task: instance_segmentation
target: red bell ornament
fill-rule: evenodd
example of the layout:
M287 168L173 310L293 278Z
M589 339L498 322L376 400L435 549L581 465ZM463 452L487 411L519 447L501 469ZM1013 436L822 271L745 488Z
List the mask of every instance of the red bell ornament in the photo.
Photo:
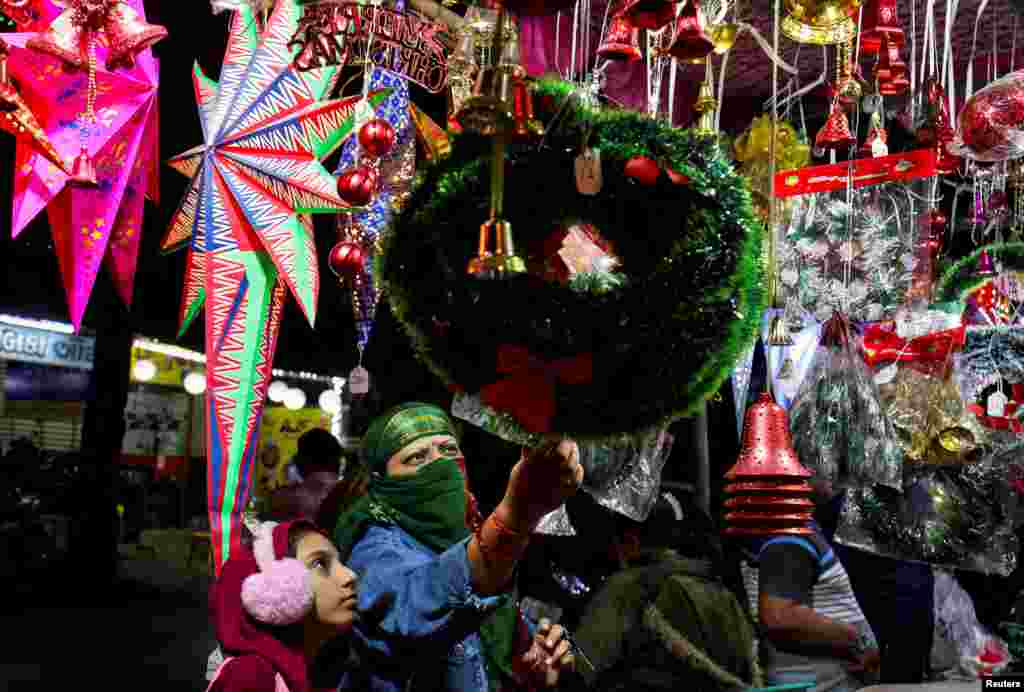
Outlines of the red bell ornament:
M656 161L648 157L642 156L634 156L626 162L624 171L625 175L630 178L645 186L653 186L657 181L660 174L660 170Z
M824 125L818 132L815 139L815 145L821 149L830 149L841 150L856 144L856 139L851 133L846 113L837 99L833 102L830 114Z
M657 30L669 24L676 17L675 3L669 0L626 0L622 9L621 14L631 25L639 29Z
M628 22L624 17L617 15L612 18L609 24L608 30L603 42L597 52L599 57L609 60L627 61L632 62L640 59L642 55L639 46L639 30Z
M343 241L336 244L331 250L328 257L328 265L332 272L341 280L350 279L364 268L365 254L361 245L353 241Z
M338 193L342 200L355 207L360 207L368 205L378 193L379 177L376 171L365 165L360 165L345 171L338 179Z
M396 138L396 132L392 125L386 120L382 118L376 118L361 126L359 133L359 142L363 152L374 158L381 158L387 155L393 148Z
M864 7L860 37L861 54L874 55L883 50L883 40L900 48L905 45L905 34L900 25L896 0L868 0Z
M900 55L899 46L883 36L881 42L878 62L874 69L874 76L878 82L887 82L906 77L908 72L907 66Z
M704 21L701 15L698 0L689 0L677 18L675 33L667 52L674 57L683 61L690 61L701 60L713 52L715 45L705 30Z
M738 461L725 475L726 480L733 481L768 478L804 479L812 477L813 473L801 464L792 443L786 411L774 401L768 393L762 393L760 397L746 412L742 448Z
M131 69L135 63L135 56L166 37L168 33L165 27L144 22L138 13L124 2L119 2L108 13L104 29L110 49L106 63L109 71L121 68Z

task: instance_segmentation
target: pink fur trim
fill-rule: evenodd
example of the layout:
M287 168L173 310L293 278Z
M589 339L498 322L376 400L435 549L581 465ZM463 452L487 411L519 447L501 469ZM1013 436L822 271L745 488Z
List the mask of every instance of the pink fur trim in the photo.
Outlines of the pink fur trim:
M258 527L254 535L253 552L261 572L265 572L276 560L273 539L274 529L279 525L275 522L263 522Z
M259 573L251 575L243 581L241 597L245 610L258 621L275 625L288 625L300 622L313 607L313 594L308 571L305 565L297 559L287 558L273 562L270 566Z

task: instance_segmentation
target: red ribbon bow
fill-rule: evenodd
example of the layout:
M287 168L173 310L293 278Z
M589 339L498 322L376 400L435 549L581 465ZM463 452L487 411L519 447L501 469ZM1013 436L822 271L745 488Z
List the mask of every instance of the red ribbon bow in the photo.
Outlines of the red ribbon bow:
M507 344L499 346L497 354L497 372L509 377L483 387L480 392L481 400L488 406L509 413L530 433L550 433L550 425L556 411L555 384L582 384L591 382L593 378L593 353L586 353L570 358L547 361L534 355L525 347Z
M927 374L941 371L945 366L951 353L962 348L965 340L965 327L960 327L911 339L904 339L880 325L874 324L865 328L863 339L864 360L871 367L891 361L905 362Z

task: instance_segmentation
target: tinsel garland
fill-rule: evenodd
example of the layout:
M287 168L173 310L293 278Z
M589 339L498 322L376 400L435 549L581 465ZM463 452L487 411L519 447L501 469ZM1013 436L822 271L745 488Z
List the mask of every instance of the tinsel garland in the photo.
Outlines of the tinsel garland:
M993 243L980 248L971 254L956 262L943 273L936 287L936 301L952 301L963 300L989 280L991 276L979 276L977 271L979 260L983 252L987 251L992 260L1007 269L1024 270L1024 243L1020 242Z
M857 321L876 321L888 318L905 302L905 296L913 277L916 238L915 225L911 220L909 198L898 183L856 191L851 205L847 202L845 190L840 194L805 195L796 198L789 223L779 249L780 277L786 295L822 322L835 310L841 310Z
M598 292L580 292L527 274L500 281L481 281L466 275L467 261L475 255L477 229L489 214L491 140L464 134L453 140L452 155L426 170L407 206L386 234L377 267L393 312L409 334L417 354L451 389L472 393L496 381L496 351L503 343L524 346L545 361L593 352L595 374L590 384L559 385L553 430L585 440L612 439L644 431L686 415L717 390L756 333L763 303L761 255L763 228L754 218L749 190L712 141L633 112L602 110L562 82L546 81L535 85L535 108L547 131L541 142L510 144L506 158L505 206L520 254L531 264L528 249L560 227L589 222L617 249L622 286L585 284ZM601 151L603 188L596 197L578 194L573 175L573 163L583 141ZM655 185L644 186L624 174L627 160L644 155L688 180L676 185L663 173Z
M1014 532L1013 518L1019 501L1011 486L1007 466L990 459L982 462L954 467L907 466L904 471L903 494L876 485L849 490L835 537L841 544L900 559L921 561L942 566L1007 576L1016 566L1018 540Z

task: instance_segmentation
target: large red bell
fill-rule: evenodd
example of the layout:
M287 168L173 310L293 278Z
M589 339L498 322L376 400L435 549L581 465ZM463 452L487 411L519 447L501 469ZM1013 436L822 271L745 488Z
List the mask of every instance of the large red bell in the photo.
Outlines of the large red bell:
M888 82L897 79L906 77L908 70L906 63L902 59L899 50L899 46L890 40L887 36L882 36L879 59L874 69L874 77L880 82Z
M610 60L638 61L642 56L639 46L639 30L620 15L616 15L611 20L604 40L597 52L599 57Z
M701 60L713 52L715 45L705 30L704 21L699 8L698 0L689 0L677 18L675 33L667 53L680 60L687 61Z
M139 14L124 2L119 2L108 13L104 29L110 49L106 62L107 68L112 71L119 68L130 68L134 66L136 55L168 36L167 28L145 22Z
M850 131L849 122L840 102L837 98L833 102L830 114L824 125L816 134L815 145L821 149L832 149L839 150L846 149L855 144L856 140Z
M662 28L671 22L676 17L675 3L669 0L625 0L621 13L635 28L654 30Z
M883 39L898 47L905 45L905 34L899 23L896 0L867 0L863 10L860 38L861 53L867 55L876 55L883 49Z
M809 478L814 474L800 463L792 443L786 411L772 400L768 393L762 393L759 399L748 409L745 420L742 449L738 461L725 475L726 480L767 477L801 479Z

